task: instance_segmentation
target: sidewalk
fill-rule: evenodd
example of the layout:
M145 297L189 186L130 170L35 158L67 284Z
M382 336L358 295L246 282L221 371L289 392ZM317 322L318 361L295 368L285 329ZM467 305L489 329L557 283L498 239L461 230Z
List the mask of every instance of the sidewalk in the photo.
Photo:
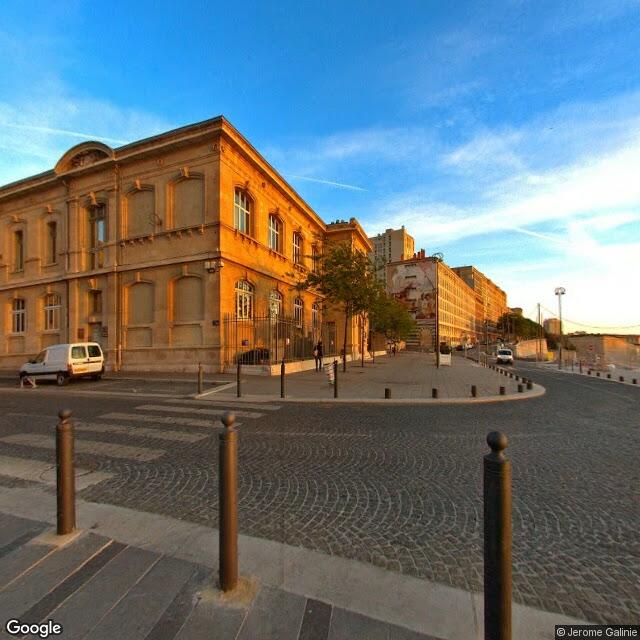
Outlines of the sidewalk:
M433 354L410 352L401 352L394 356L376 357L375 362L366 362L364 368L358 363L348 363L347 372L343 374L341 362L338 368L338 392L340 401L423 402L481 402L528 398L542 395L545 389L535 384L533 389L518 393L518 381L492 369L480 366L470 359L457 356L452 357L452 365L436 368ZM329 383L325 370L320 372L310 371L285 375L285 400L316 402L321 400L336 401L333 396L333 385ZM253 376L241 376L242 397L247 399L283 401L280 397L280 376ZM218 377L221 382L224 378L226 383L199 396L204 399L236 398L236 375L225 374ZM471 385L477 387L477 398L471 398ZM385 387L391 390L391 400L385 400ZM438 400L432 399L432 391L435 387L438 392ZM504 385L506 396L499 395L499 387ZM325 366L333 361L325 361Z
M78 534L60 539L49 527L55 520L55 495L40 488L1 488L0 493L0 611L27 624L50 620L63 626L62 638L174 640L379 640L481 640L483 636L483 595L384 570L375 566L252 537L240 535L239 552L242 589L230 599L217 590L218 539L216 530L162 516L78 500ZM513 603L513 640L545 640L554 638L554 624L580 624L585 622Z

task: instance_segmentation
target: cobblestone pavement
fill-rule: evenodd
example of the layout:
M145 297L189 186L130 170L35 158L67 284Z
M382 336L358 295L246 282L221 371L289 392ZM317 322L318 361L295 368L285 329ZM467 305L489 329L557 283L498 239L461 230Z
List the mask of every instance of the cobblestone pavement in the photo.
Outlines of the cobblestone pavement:
M384 399L386 388L390 388L393 399L426 399L432 397L432 388L438 389L438 398L471 398L471 385L476 385L478 397L498 396L500 387L504 386L507 394L517 393L517 381L507 375L501 375L496 371L476 365L470 358L466 359L454 353L451 366L434 367L434 354L402 351L395 356L376 357L375 365L368 360L363 368L358 361L349 364L346 374L339 365L338 377L339 397L353 399ZM333 399L333 385L329 384L326 373L312 370L288 375L285 379L285 393L287 398ZM242 394L248 396L260 396L276 399L280 397L280 376L249 375L244 368L242 376ZM236 393L234 384L236 380L236 374L221 374L216 380L232 383L232 388L215 393L221 397L234 398ZM333 359L325 359L324 365L332 364Z
M602 623L637 623L640 617L640 478L638 467L640 412L640 389L530 368L522 370L547 388L547 396L515 403L451 406L269 405L274 411L243 405L240 431L240 532L368 562L396 571L472 590L482 589L482 457L486 452L485 433L498 428L510 437L507 452L513 464L513 518L514 600L528 605ZM78 454L78 465L112 473L112 478L81 491L81 498L165 514L215 527L217 520L217 412L221 401L197 402L170 398L138 401L128 398L80 397L68 395L64 399L80 421L78 439L129 446L110 455ZM52 398L60 402L65 390L40 396L29 390L29 407L24 406L25 395L7 392L0 402L4 417L0 422L3 455L50 461L51 450L25 444L24 435L52 433ZM161 451L159 457L143 463L135 459L135 449ZM193 413L194 406L213 413ZM179 440L180 433L197 437ZM10 438L21 433L21 444Z

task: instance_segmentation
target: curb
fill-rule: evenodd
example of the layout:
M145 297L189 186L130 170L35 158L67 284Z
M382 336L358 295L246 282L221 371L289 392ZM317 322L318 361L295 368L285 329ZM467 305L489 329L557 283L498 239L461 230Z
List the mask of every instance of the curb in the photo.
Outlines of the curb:
M534 384L533 389L522 393L514 393L502 396L491 396L475 398L469 397L443 398L403 398L395 399L373 398L366 399L358 398L330 398L288 397L282 398L278 396L248 395L239 398L235 396L231 398L224 396L218 396L227 402L231 400L238 403L246 402L311 403L348 404L423 405L480 404L527 400L543 396L547 391L542 385ZM189 396L196 400L204 400L208 398L196 395Z

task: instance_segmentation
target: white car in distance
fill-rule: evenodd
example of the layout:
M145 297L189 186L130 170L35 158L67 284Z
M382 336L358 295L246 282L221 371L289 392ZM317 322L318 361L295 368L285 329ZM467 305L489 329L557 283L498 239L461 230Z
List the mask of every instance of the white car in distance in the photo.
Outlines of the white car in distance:
M514 361L513 352L509 349L497 349L496 362L498 364L509 364L513 365Z

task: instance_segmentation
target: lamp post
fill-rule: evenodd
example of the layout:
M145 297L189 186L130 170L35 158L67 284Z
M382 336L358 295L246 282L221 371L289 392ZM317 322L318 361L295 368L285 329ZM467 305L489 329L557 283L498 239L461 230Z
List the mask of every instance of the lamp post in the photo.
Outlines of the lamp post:
M430 257L434 261L435 269L435 326L436 360L436 367L440 368L440 342L439 319L439 281L438 277L439 273L439 263L443 261L443 253L437 252Z
M555 293L558 297L559 321L559 339L558 354L559 352L558 368L561 369L562 367L562 337L563 333L562 324L562 307L561 303L562 297L566 292L565 288L561 287L555 288Z

